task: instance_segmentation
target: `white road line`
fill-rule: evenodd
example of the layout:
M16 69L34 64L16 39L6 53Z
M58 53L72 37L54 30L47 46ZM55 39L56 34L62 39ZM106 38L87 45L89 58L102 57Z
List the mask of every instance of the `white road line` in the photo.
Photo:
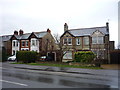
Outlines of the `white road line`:
M23 86L27 86L29 85L25 84L14 82L4 80L0 80L1 81L3 82L15 84Z

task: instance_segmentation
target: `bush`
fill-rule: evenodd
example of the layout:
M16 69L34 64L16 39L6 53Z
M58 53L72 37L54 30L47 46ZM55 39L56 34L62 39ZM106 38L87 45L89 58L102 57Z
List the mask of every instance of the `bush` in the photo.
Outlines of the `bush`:
M31 51L19 51L16 53L16 57L18 62L29 63L33 63L37 60L37 56L38 56L37 52Z
M84 63L91 63L94 59L96 56L92 51L81 51L79 52L75 52L75 56L74 61Z
M7 61L7 57L6 50L3 46L2 49L2 62L3 62Z

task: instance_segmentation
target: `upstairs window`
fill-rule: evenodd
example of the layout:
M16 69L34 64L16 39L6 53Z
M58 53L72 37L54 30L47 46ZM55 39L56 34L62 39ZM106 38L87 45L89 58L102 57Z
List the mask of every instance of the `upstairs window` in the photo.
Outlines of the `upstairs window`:
M13 41L13 45L15 48L15 41Z
M72 45L72 38L67 38L63 39L63 44L65 45L69 44L67 45Z
M89 45L89 37L85 37L83 38L84 42L84 45Z
M68 38L68 45L72 45L72 39L70 38Z
M80 38L76 38L76 45L80 45Z
M104 38L103 40L103 36L95 36L97 37L92 37L92 44L103 44Z
M22 41L22 47L25 47L25 41Z
M26 47L28 47L28 41L26 41Z
M32 46L35 46L35 40L32 40Z
M67 43L67 38L65 38L64 41L64 45L68 44Z
M18 41L16 41L16 45L18 48Z

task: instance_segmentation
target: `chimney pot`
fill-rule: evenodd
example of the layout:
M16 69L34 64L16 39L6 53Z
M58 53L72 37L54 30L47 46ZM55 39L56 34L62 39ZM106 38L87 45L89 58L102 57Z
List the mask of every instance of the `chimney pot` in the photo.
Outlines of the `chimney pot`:
M51 29L50 31L48 27L47 32L51 33Z
M23 33L23 29L22 31L20 28L19 35L23 35L24 31Z
M18 35L18 31L14 31L14 35Z

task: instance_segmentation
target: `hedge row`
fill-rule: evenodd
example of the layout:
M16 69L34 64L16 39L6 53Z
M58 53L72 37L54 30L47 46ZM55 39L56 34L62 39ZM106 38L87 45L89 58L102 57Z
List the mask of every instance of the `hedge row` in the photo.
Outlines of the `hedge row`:
M94 59L96 56L92 51L78 51L80 52L75 52L75 59L74 57L75 62L87 63L91 63Z
M16 53L16 57L18 62L29 63L33 62L33 63L37 60L37 56L38 56L37 52L33 51L19 51Z

